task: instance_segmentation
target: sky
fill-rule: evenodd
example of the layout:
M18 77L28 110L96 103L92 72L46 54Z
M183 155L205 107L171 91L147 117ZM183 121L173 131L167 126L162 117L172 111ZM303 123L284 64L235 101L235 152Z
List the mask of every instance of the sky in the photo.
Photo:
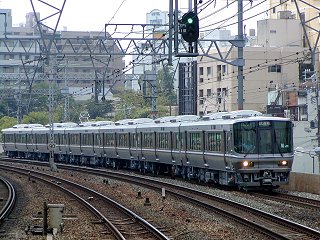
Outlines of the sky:
M58 30L62 30L65 25L68 30L81 31L103 31L105 23L146 23L146 13L150 12L154 9L158 9L164 11L169 11L169 0L82 0L67 0L59 23ZM201 4L199 10L200 26L206 26L233 15L237 15L237 3L231 4L233 0L225 1L219 1L203 0L203 6L207 3L212 3L202 10ZM12 9L13 24L25 23L25 16L27 12L32 12L31 0L0 0L0 8L5 9ZM33 1L36 11L40 12L42 18L48 16L53 13L52 8L48 7L36 0ZM261 19L265 17L265 13L252 20L244 22L248 29L256 27L256 19ZM178 0L179 7L183 12L187 12L189 0ZM225 22L222 22L217 25L214 25L210 28L220 27L237 21L237 16ZM205 18L202 22L201 18L209 15L221 8L226 6L228 3L230 6L224 10ZM52 1L46 0L46 2L53 2L54 6L61 8L63 0L56 0ZM243 15L247 17L260 11L256 8ZM228 27L234 34L237 30L236 24ZM245 8L250 8L248 1L244 1ZM55 23L57 20L51 17L51 22ZM48 18L47 23L50 27L50 21ZM253 3L263 1L259 0Z

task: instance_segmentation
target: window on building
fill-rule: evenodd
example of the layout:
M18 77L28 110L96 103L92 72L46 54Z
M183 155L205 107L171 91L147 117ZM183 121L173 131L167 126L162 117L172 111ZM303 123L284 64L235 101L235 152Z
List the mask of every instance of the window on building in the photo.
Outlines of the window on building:
M268 66L268 72L274 72L281 73L281 65L270 65L272 66Z
M205 80L201 77L199 79L200 84L201 83Z
M203 89L202 89L200 90L199 91L199 104L203 104Z
M3 72L6 73L14 73L14 68L12 67L3 67Z
M199 75L203 75L203 67L199 67Z
M199 92L199 97L203 97L203 89L200 89Z
M225 65L217 65L217 81L221 81L223 76L224 76L227 70L227 66Z
M217 88L217 103L219 103L220 105L221 101L221 88Z
M274 15L276 13L276 9L277 8L273 7L272 12Z
M217 65L217 81L221 81L222 72L221 71L221 65Z
M222 73L223 75L227 73L227 65L222 65Z
M211 89L207 89L207 97L211 97L212 93Z
M212 72L211 67L207 67L207 77L211 77L212 76Z

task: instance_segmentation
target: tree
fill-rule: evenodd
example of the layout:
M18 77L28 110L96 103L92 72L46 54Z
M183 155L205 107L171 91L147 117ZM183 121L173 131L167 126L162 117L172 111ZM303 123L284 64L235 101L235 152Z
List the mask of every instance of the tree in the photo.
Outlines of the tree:
M142 93L131 91L124 91L120 94L115 95L115 97L119 98L119 102L118 100L115 107L116 109L116 114L115 118L116 120L128 118L136 118L149 117L150 113L150 104L147 103L143 97Z
M12 117L7 116L3 116L5 117L0 118L0 132L3 129L12 127L13 126L17 124L17 119Z
M25 115L23 118L22 123L31 124L41 124L45 125L49 124L49 115L47 111L42 111L44 112L30 112L29 115ZM54 122L59 122L59 119L60 117L58 113L54 113Z
M86 103L87 112L89 113L90 117L90 118L95 119L98 117L105 117L106 114L112 112L113 110L112 101L108 100L101 102L97 103L93 100L95 99L92 99Z
M164 105L176 105L176 101L177 97L174 88L174 73L170 67L168 66L164 66L163 68L159 70L157 74L158 88L158 102Z

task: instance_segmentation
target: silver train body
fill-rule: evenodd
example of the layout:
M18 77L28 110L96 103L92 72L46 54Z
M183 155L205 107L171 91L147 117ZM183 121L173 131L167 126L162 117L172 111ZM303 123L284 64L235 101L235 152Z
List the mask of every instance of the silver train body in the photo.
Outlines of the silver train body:
M41 125L18 125L2 131L3 137L3 148L7 156L48 161L50 150L53 149L55 161L60 162L83 165L110 166L116 168L126 168L155 173L168 173L190 179L247 189L272 189L288 183L293 160L293 137L292 124L290 120L283 118L259 116L252 114L248 117L244 117L240 114L219 113L200 119L196 116L189 116L167 117L154 121L149 119L124 120L117 123L99 123L79 125L68 123L54 125L54 144L50 143L50 129Z

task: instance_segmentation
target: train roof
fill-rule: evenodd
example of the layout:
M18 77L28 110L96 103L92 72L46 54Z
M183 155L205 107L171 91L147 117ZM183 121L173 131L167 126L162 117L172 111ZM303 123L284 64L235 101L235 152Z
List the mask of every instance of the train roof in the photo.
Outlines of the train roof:
M256 116L260 116L264 115L260 112L253 110L236 110L238 111L224 112L220 112L208 114L203 116L202 119L203 120L207 120L224 119L229 119L240 118L244 118Z
M238 122L255 121L268 121L272 120L283 121L290 121L290 119L278 117L266 116L259 112L250 110L239 110L241 111L224 112L214 113L206 115L201 118L196 115L190 115L170 116L159 118L155 120L149 118L127 119L121 120L117 122L107 121L86 122L86 123L79 124L71 122L61 123L54 123L54 129L63 131L64 130L73 132L78 131L82 132L91 129L94 131L112 131L115 129L124 129L128 130L133 129L153 129L158 127L173 128L180 126L185 128L189 126L218 125L231 125ZM11 128L3 129L2 132L14 132L21 131L25 132L30 131L48 131L48 125L44 126L41 124L17 124Z

